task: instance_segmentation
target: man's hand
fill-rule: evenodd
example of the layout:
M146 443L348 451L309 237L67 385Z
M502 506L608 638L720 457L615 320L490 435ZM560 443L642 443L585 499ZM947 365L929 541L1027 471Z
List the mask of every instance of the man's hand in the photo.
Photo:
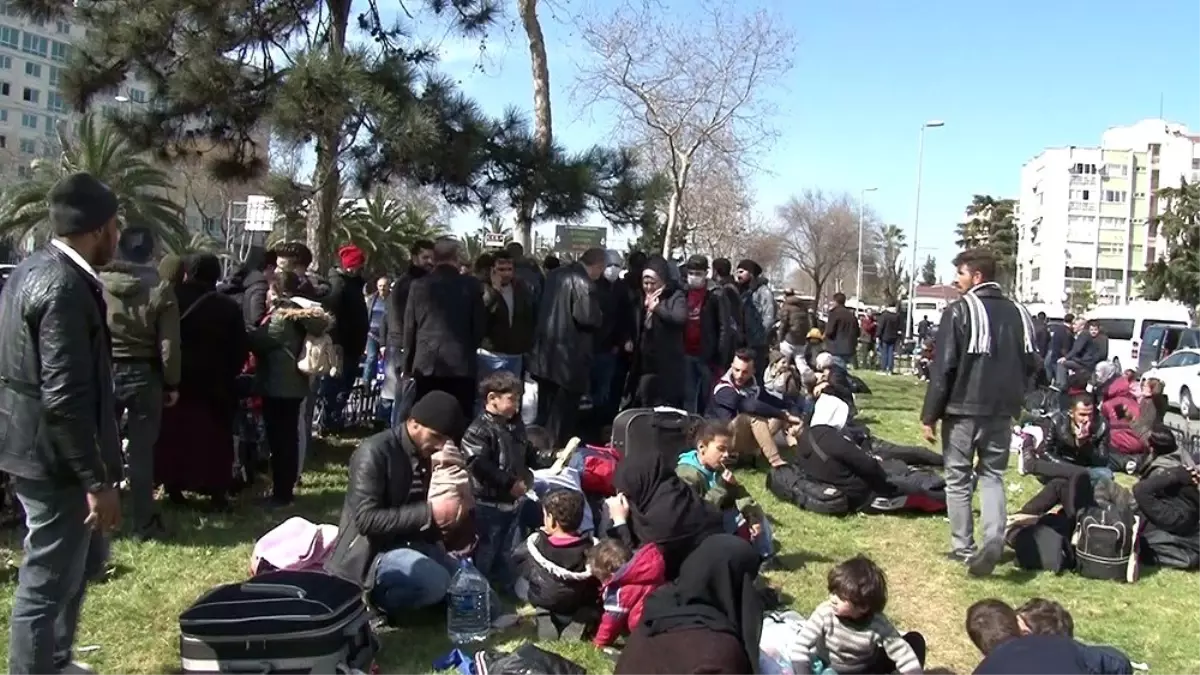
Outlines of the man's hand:
M509 493L515 498L519 498L525 496L528 491L528 488L526 484L523 480L517 480L512 486Z
M1200 467L1193 466L1188 468L1189 473L1193 484L1200 485Z
M87 499L89 514L85 520L85 524L102 532L109 532L115 530L120 525L121 515L118 490L110 487L96 493L88 492Z
M163 401L164 407L172 407L177 404L179 397L178 391L169 391L164 394Z
M611 518L615 521L627 521L630 509L627 499L623 493L618 493L617 495L605 499L605 502L608 507Z
M430 501L433 523L439 530L444 530L452 526L458 521L462 506L460 500L453 494Z
M1066 361L1065 357L1060 357L1057 359L1057 363L1063 363Z
M627 340L624 345L624 349L626 353L632 353L634 349L634 345L631 340Z
M937 431L937 423L935 422L932 424L928 424L922 425L922 436L926 442L932 445L936 443Z
M734 486L738 484L737 479L733 472L730 469L726 468L721 475L722 481L729 485Z
M788 413L786 419L790 426L798 426L803 424L803 420L799 417L793 414Z
M762 535L763 530L761 522L754 522L749 525L749 533L752 539L757 539Z

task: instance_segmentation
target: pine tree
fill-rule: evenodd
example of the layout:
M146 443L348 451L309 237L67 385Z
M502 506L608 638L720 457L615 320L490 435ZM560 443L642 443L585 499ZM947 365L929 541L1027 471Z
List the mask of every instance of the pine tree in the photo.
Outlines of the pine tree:
M958 239L956 243L963 250L975 248L989 248L996 256L998 265L997 276L1002 285L1008 288L1015 282L1017 245L1019 240L1015 216L1016 199L997 199L989 195L975 195L966 210L969 219L957 225Z
M1168 207L1154 219L1159 233L1166 241L1166 253L1148 264L1146 272L1142 277L1144 295L1153 300L1166 298L1194 307L1200 305L1200 183L1188 183L1183 180L1178 188L1163 188L1158 194L1161 203L1165 203Z

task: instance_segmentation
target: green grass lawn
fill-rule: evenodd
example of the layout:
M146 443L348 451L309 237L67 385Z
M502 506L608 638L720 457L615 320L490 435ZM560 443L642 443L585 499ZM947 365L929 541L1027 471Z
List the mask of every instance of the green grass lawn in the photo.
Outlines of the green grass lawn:
M1072 575L1031 574L1003 564L989 580L975 580L941 556L948 547L948 526L943 518L882 516L837 519L805 513L774 499L763 489L763 475L747 471L740 476L770 512L788 570L768 575L803 614L826 597L825 576L831 564L861 552L870 555L888 571L891 593L888 613L901 630L921 630L929 641L929 667L968 673L979 660L963 629L966 608L979 598L998 597L1015 604L1035 596L1059 600L1073 613L1080 640L1114 645L1158 673L1200 673L1200 580L1193 574L1148 569L1136 585L1085 580ZM165 516L176 538L169 544L114 541L111 578L89 590L76 647L100 647L79 657L105 672L171 672L178 669L177 615L211 586L246 578L253 541L289 514L266 515L247 503L230 516L168 509ZM867 374L865 378L875 393L860 399L861 412L875 434L896 442L919 443L917 412L924 386L907 377L884 378ZM334 441L315 452L293 511L315 522L337 523L346 481L344 465L353 441ZM429 672L433 660L448 650L441 613L429 612L412 616L412 627L387 631L381 638L380 664L384 672ZM0 617L7 624L20 554L20 540L12 530L0 534L0 559L8 562L0 577ZM611 661L584 643L553 643L547 646L599 673L611 671ZM1016 476L1015 463L1007 476L1011 511L1034 491L1036 482ZM500 646L515 646L524 636L511 633ZM7 642L0 642L0 662L7 662Z

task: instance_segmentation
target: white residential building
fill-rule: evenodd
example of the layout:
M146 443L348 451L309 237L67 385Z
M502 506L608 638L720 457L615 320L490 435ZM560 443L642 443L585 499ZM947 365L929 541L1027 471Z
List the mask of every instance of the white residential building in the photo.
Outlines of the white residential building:
M1117 304L1139 297L1139 274L1162 253L1164 241L1150 221L1164 209L1155 195L1160 188L1178 185L1180 179L1200 180L1200 138L1182 125L1151 118L1126 127L1113 127L1104 133L1099 147L1049 147L1022 167L1018 215L1020 238L1018 249L1018 295L1025 302L1068 302L1071 293L1090 288L1100 303Z

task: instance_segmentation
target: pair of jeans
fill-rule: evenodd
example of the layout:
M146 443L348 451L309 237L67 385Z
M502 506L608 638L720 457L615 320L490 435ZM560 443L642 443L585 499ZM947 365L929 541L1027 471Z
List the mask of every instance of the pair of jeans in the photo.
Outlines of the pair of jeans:
M685 382L684 407L687 412L695 414L704 414L713 386L713 377L712 368L702 359L688 354L685 358Z
M538 387L538 402L537 423L545 428L550 435L555 448L564 448L571 437L575 435L582 392L569 391L553 381L535 376Z
M896 342L880 342L881 369L885 372L894 373L896 346Z
M63 485L49 480L32 480L12 477L14 492L24 509L27 534L24 543L24 557L20 567L11 616L8 673L57 673L71 662L73 645L87 582L102 573L108 556L108 544L103 534L84 524L88 511L86 491L78 484Z
M514 584L516 576L510 561L511 555L519 540L519 503L500 507L491 504L477 503L475 510L475 522L479 536L479 540L473 556L475 566L496 589L507 590Z
M1066 389L1070 374L1082 370L1090 370L1077 362L1070 360L1065 360L1056 364L1056 371L1055 384L1061 389Z
M291 503L294 496L294 488L301 469L299 430L301 426L300 416L303 400L267 397L262 399L262 412L266 438L270 454L270 462L272 474L272 500L278 503Z
M441 545L415 541L407 547L394 549L381 553L375 563L375 582L370 594L372 603L390 617L399 617L406 611L436 605L444 600L454 575L459 568L459 562L447 553ZM490 593L490 612L493 619L501 615L502 607L499 598L494 589Z
M613 382L617 368L617 356L609 351L594 353L590 376L590 395L594 410L606 410L612 400L614 391Z
M1006 496L1003 480L1003 473L1008 463L1012 429L1012 419L1007 417L964 417L955 416L944 419L942 430L942 450L945 472L947 510L950 523L952 552L961 555L971 555L975 550L973 531L972 496L977 481L980 492L980 510L985 542L1002 541L1006 525Z
M127 412L125 459L131 505L131 528L134 533L142 532L152 525L156 517L154 469L154 447L157 441L161 425L163 400L163 381L156 366L147 361L115 361L112 366L117 419Z
M365 348L365 356L361 378L364 383L369 389L374 382L379 371L379 359L381 348L378 338L369 335Z
M774 555L773 532L769 520L764 516L760 521L761 531L758 537L752 539L751 543L762 559L770 558ZM746 524L745 518L738 510L730 508L722 512L725 534L736 534L741 527Z

